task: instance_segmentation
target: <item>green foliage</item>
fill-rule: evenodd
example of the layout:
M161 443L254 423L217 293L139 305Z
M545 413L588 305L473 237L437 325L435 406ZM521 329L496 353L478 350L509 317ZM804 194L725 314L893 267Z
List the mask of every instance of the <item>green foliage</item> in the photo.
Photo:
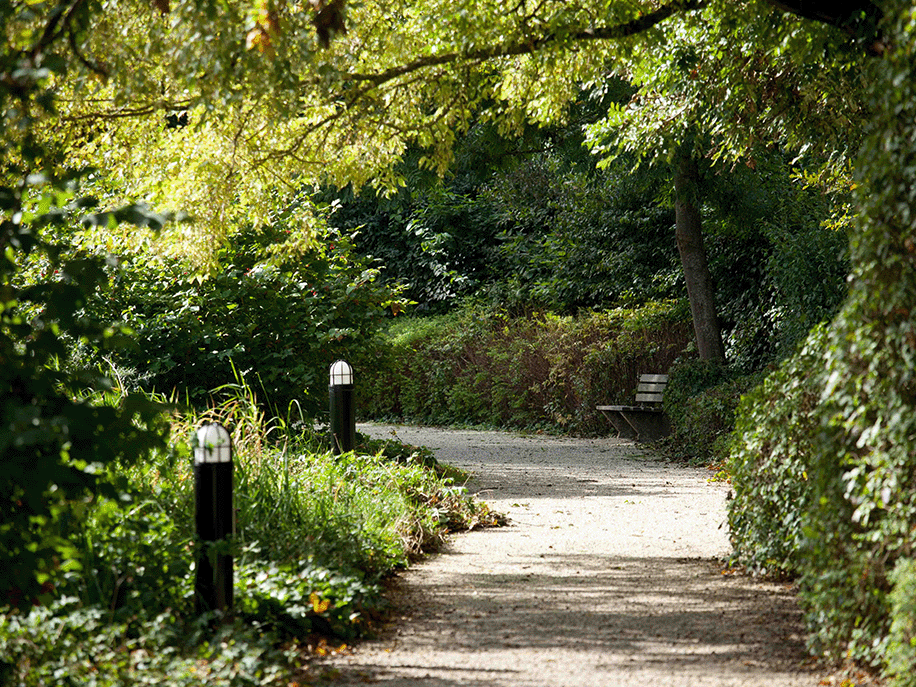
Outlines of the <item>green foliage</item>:
M916 290L911 221L913 149L913 114L916 109L916 88L910 78L914 56L904 45L913 38L911 4L893 1L883 5L890 19L886 25L895 48L869 68L876 116L859 160L863 182L857 199L862 209L859 231L852 245L852 272L849 297L833 325L823 359L824 381L817 417L830 428L814 445L811 458L819 500L830 499L837 506L826 510L814 525L809 559L821 565L806 567L803 582L816 625L818 642L828 650L878 662L889 623L888 574L898 559L912 556L912 527L916 519L916 496L910 487L916 470L911 440L916 433L912 304ZM823 560L833 563L824 569Z
M217 388L236 382L239 375L257 385L262 401L272 403L279 416L294 402L303 414L314 417L327 403L327 370L334 359L345 358L358 368L373 356L373 334L384 319L386 307L398 304L397 293L376 283L378 271L352 256L350 239L333 233L324 237L328 243L282 259L270 256L266 246L275 240L281 249L286 234L280 229L265 229L260 232L248 231L231 238L218 255L219 270L204 279L184 261L158 258L145 254L126 255L118 269L112 270L108 286L87 307L96 316L119 317L135 331L136 345L107 359L134 375L124 382L178 397L201 406Z
M805 178L811 171L802 161L788 162L782 154L762 153L756 156L753 170L744 164L727 173L708 170L705 181L704 232L711 273L715 282L718 312L726 333L727 356L730 363L749 373L792 355L814 326L835 316L847 292L849 222L826 224L837 207L842 207L843 196L837 193L827 194L810 186Z
M236 576L237 612L240 617L262 628L271 630L282 639L299 639L311 635L350 640L364 635L370 628L370 621L383 610L384 603L378 583L352 570L329 569L311 561L305 561L278 565L263 557L257 547L252 546L244 549L245 557L240 561Z
M24 7L3 3L0 15L5 30L0 47L0 244L0 465L0 565L5 573L0 581L0 603L25 608L49 595L65 576L79 569L77 554L67 536L69 523L95 494L115 492L98 478L117 460L132 460L162 442L153 424L158 407L142 398L130 395L117 404L106 404L85 390L105 391L111 384L104 376L74 367L72 351L78 345L109 352L124 340L119 329L107 321L88 317L83 308L104 277L103 262L85 254L66 255L53 239L55 228L69 224L93 203L77 195L79 173L58 167L56 152L43 144L37 130L55 110L55 84L67 77L67 60L55 44L63 31L35 32L43 12L35 5ZM63 21L64 6L52 13L73 36L90 11L84 2L69 8ZM29 283L20 276L26 262L41 259L48 271ZM143 223L149 218L140 206L121 208L125 221Z
M683 290L676 265L677 257L672 231L673 212L658 196L659 175L650 170L631 175L622 162L616 169L596 173L591 163L582 161L583 149L557 143L573 137L578 125L511 142L493 136L493 148L507 150L508 161L494 162L492 150L478 150L474 130L462 142L461 163L449 170L453 176L438 187L421 176L410 176L405 190L394 198L350 197L349 192L331 221L340 228L359 228L356 249L384 261L383 278L391 283L406 283L406 295L425 310L442 311L468 296L517 312L541 307L566 314L583 307L602 307L615 302L637 303L671 297Z
M860 77L862 47L835 27L794 16L769 3L753 2L707 2L699 12L683 13L676 21L666 22L624 54L622 68L640 92L626 104L612 108L608 116L589 127L590 146L603 157L622 150L645 159L671 160L691 131L697 134L692 142L698 156L732 163L739 158L755 159L759 144L774 141L792 151L816 151L840 167L845 164L844 155L855 150L860 138L860 121L865 115L864 83Z
M823 361L834 352L828 328L816 329L800 352L766 380L742 405L730 468L735 494L729 514L736 561L769 574L797 576L811 634L810 645L815 653L869 663L881 663L882 646L888 630L887 570L894 558L895 543L882 532L888 491L861 498L856 495L856 484L862 474L862 456L835 451L842 433L826 411L833 398L824 396L830 374ZM865 518L858 509L865 507L871 516Z
M334 217L334 222L351 224L359 221L360 233L357 246L360 250L382 260L385 266L384 274L393 283L404 282L407 288L406 296L427 308L433 308L450 302L473 291L487 275L487 260L494 238L495 229L485 206L456 188L435 187L422 193L422 188L410 186L408 192L419 197L393 206L387 202L363 202L355 208L351 206ZM363 207L367 215L353 214Z
M674 221L668 176L663 165L632 170L630 157L621 157L599 171L576 147L583 116L573 125L531 135L511 148L509 142L491 134L487 150L477 146L482 133L475 128L459 141L459 159L440 186L421 174L407 174L407 186L393 198L345 197L331 220L341 227L360 227L356 250L382 258L386 265L381 278L391 283L407 282L407 294L426 311L442 312L468 293L476 300L517 314L540 308L567 315L583 307L602 308L683 296L685 289L672 229ZM788 356L814 325L834 315L845 294L847 221L824 226L843 197L811 188L808 160L791 161L781 153L760 151L750 166L742 165L726 170L704 165L704 231L720 319L725 330L729 360L747 373ZM513 152L499 160L498 151Z
M248 389L206 415L227 422L234 434L236 533L229 545L235 560L235 611L215 624L211 615L193 618L194 557L195 553L193 476L189 448L182 439L203 417L177 415L170 448L126 469L128 500L99 498L83 504L79 516L68 521L67 535L81 568L68 570L60 584L41 606L15 613L6 608L0 618L0 677L12 684L158 684L285 685L300 667L309 648L364 635L384 609L380 580L422 552L436 548L448 531L496 523L497 517L426 460L429 451L408 447L391 440L382 443L390 453L348 454L338 457L314 449L321 442L310 434L299 434L279 419L267 420Z
M733 371L720 361L703 361L691 359L675 363L669 371L669 382L665 392L666 410L673 420L678 421L683 418L685 404L692 398L711 388L719 386L731 380L734 375Z
M586 434L605 432L608 426L594 406L627 399L633 392L640 371L666 370L687 344L689 328L682 307L675 303L658 303L632 310L623 309L564 317L542 313L518 318L472 306L446 316L396 322L390 331L391 352L381 364L369 387L360 389L360 405L370 417L399 417L426 423L465 423L527 428L557 429Z
M53 227L64 225L88 203L74 199L74 180L49 182L33 176L16 186L2 186L0 196L11 219L3 219L0 246L7 248L0 261L0 386L6 390L0 402L0 461L5 466L0 481L0 560L7 572L0 584L0 600L25 607L54 588L63 574L78 567L71 543L66 540L67 521L93 493L114 493L98 477L116 460L134 460L161 442L155 420L159 406L136 394L110 404L86 390L106 391L113 385L105 375L75 365L74 352L79 347L110 355L126 342L121 328L102 318L89 316L84 309L104 280L104 260L85 253L68 253L53 241ZM46 269L30 282L23 279L24 264L40 262Z
M891 574L892 591L888 597L891 610L891 623L886 654L887 672L892 678L890 684L894 687L913 687L916 683L916 563L913 559L908 558L898 560Z
M612 170L590 173L577 170L568 160L546 154L529 160L511 172L495 177L482 194L500 231L484 298L517 311L529 307L544 307L560 313L572 313L581 308L605 307L612 303L636 304L678 296L682 292L673 233L673 212L658 196L659 175L651 170L633 174L622 164Z
M161 493L158 499L135 498L129 503L106 499L84 509L84 515L73 523L70 541L79 553L80 571L69 575L62 592L75 594L85 605L108 609L111 617L126 621L140 609L170 609L182 613L192 611L193 577L190 573L193 532L187 517L176 521L173 504ZM190 484L185 477L169 490L173 494L180 490L188 494Z
M677 362L671 367L669 381L664 398L664 409L672 422L673 436L666 442L668 451L690 462L704 464L717 464L722 462L728 454L732 431L735 427L736 411L742 395L760 382L760 374L744 375L734 366L715 361L686 360Z
M829 377L823 361L833 353L829 330L824 326L813 333L804 347L744 400L740 410L734 446L729 465L735 496L728 510L736 561L768 574L798 576L811 634L810 642L813 652L879 664L887 626L888 610L886 594L889 588L886 570L893 559L894 542L882 532L887 523L882 523L890 491L874 492L864 498L858 496L856 484L862 477L863 456L835 451L842 433L825 410L834 398L824 396ZM861 515L864 507L870 516Z
M265 633L263 628L238 619L226 623L214 634L204 622L186 622L175 613L164 612L143 622L113 622L103 607L81 607L77 599L69 596L50 606L36 609L26 616L14 615L0 618L0 646L4 655L0 676L13 684L35 687L51 684L71 686L92 684L106 687L163 684L192 686L206 684L240 687L287 684L290 673L301 667L300 646L281 648L275 635Z
M729 522L735 559L755 571L776 576L798 574L802 565L802 550L810 517L814 517L821 504L815 485L812 459L813 447L823 434L820 424L813 412L818 402L822 386L822 356L826 329L822 326L811 335L803 348L743 399L738 412L733 449L729 458L728 469L734 489L734 498L729 505ZM842 500L827 499L823 506L834 508L842 507Z
M828 330L810 338L808 346L764 387L768 391L745 408L738 427L744 431L735 453L734 479L736 494L730 518L740 560L798 574L812 636L811 645L819 653L882 665L891 625L892 611L890 574L899 560L911 558L916 502L911 485L916 469L912 447L914 433L914 361L912 305L915 291L911 224L913 151L912 125L916 96L912 82L913 56L905 46L913 34L909 3L885 3L893 19L887 26L898 47L868 68L873 90L874 125L859 160L862 176L858 199L863 211L851 248L850 295Z

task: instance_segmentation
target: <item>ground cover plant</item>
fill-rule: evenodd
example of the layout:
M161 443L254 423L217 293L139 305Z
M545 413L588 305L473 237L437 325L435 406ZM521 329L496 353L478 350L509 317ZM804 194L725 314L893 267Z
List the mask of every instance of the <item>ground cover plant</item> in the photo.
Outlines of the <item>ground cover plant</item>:
M326 651L371 632L384 610L383 589L386 578L425 551L433 550L450 531L495 523L497 516L465 495L456 473L438 464L426 450L363 438L358 452L335 457L325 450L320 435L292 430L286 422L267 419L249 389L204 414L175 414L171 442L132 466L117 466L119 497L86 498L70 504L69 513L58 523L59 535L71 543L61 580L19 613L5 607L0 617L0 683L22 685L140 685L144 684L285 685L303 675L310 653ZM228 617L195 616L193 599L195 550L193 477L190 462L189 434L201 421L219 420L232 428L235 448L236 533L229 547L235 558L235 609Z

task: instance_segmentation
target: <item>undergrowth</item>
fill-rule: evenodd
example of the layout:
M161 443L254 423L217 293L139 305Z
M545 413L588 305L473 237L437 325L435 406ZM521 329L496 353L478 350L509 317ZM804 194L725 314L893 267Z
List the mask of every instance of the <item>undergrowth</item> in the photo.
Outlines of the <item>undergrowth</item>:
M437 548L449 531L496 524L497 516L465 494L462 485L425 450L363 437L359 451L336 457L325 451L313 431L292 431L290 422L267 419L244 384L220 406L202 414L175 414L168 448L110 478L118 484L123 497L75 503L60 532L77 551L62 584L40 599L28 614L0 608L0 685L286 685L306 667L308 657L369 633L384 610L382 590L385 578L420 554ZM188 437L202 421L219 420L232 430L234 446L236 531L230 545L235 567L235 605L231 614L196 616L194 609L194 481Z
M681 302L658 302L631 309L620 308L602 312L586 312L574 317L537 312L519 318L497 310L485 310L473 305L445 316L397 320L388 333L388 353L377 361L373 374L358 390L360 411L373 419L395 419L426 424L487 426L588 435L607 433L610 426L595 406L631 398L640 372L665 372L686 347L690 337L689 317Z
M762 382L765 373L759 372L749 374L733 366L721 362L686 359L678 361L672 366L664 396L664 408L672 423L673 433L658 445L668 457L695 465L724 466L735 438L733 434L739 405L743 396Z

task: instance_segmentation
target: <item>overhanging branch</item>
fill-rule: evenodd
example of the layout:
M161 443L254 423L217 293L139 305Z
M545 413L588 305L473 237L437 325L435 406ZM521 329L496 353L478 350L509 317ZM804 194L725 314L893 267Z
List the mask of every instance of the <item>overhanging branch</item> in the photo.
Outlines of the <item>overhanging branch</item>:
M651 12L625 23L609 26L586 29L571 33L552 33L518 42L462 52L458 51L427 56L377 73L351 73L341 75L344 79L357 82L368 82L373 85L377 86L409 73L431 67L462 62L481 62L502 57L512 57L533 53L551 44L596 40L619 40L645 32L674 15L683 12L700 9L707 4L707 0L674 0Z
M881 17L881 11L873 1L865 0L766 0L772 5L782 10L802 17L829 24L846 29L850 23L863 16Z
M883 11L873 0L766 0L769 4L783 11L811 20L835 26L854 38L862 44L867 52L872 55L881 55L885 48L879 25L883 17Z

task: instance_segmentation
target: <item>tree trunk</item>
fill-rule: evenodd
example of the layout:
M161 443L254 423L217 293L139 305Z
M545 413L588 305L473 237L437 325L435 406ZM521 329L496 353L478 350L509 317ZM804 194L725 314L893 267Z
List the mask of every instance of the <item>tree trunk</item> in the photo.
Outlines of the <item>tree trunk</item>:
M698 205L698 182L699 174L696 161L690 153L681 151L674 162L674 180L676 196L675 206L676 214L676 237L687 289L700 360L725 360L725 352L715 306L715 294L703 243L701 217Z

